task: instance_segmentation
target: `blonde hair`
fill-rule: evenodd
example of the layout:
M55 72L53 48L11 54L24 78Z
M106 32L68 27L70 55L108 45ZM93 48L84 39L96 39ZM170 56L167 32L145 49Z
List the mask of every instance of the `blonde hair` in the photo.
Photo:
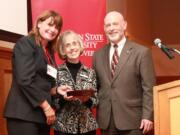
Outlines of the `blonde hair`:
M66 31L61 34L60 35L57 42L57 51L60 58L64 60L67 58L66 54L64 52L64 44L65 46L64 41L64 40L66 37L70 35L75 37L80 46L80 54L82 54L84 50L84 46L83 41L80 35L79 35L73 31L72 30L68 30Z

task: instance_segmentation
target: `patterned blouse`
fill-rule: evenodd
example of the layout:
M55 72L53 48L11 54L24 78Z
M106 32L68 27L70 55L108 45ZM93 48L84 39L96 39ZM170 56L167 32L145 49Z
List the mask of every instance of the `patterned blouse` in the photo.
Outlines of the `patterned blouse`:
M62 98L63 97L59 98L58 104L57 109L57 120L53 126L53 128L57 131L61 131L59 132L74 134L81 133L85 133L94 130L96 130L98 127L96 120L90 109L97 106L98 102L97 97L97 88L96 75L94 70L83 65L82 65L77 73L76 80L74 81L72 76L66 64L67 63L63 63L58 69L57 82L58 86L63 85L67 85L71 86L73 90L84 90L91 89L95 90L95 93L87 102L83 103L79 100L73 101L67 101Z

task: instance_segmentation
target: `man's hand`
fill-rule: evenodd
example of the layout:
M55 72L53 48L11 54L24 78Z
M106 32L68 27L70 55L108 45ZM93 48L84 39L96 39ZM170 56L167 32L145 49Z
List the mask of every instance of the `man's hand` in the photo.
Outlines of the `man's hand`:
M142 129L143 134L145 134L153 129L153 122L147 119L142 119L140 127L141 131Z

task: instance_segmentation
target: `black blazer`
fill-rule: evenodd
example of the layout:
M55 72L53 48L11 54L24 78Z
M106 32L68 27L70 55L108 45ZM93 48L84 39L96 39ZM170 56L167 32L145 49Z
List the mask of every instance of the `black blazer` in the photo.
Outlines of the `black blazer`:
M8 118L12 118L24 120L41 123L45 123L46 119L44 114L42 110L39 106L42 101L46 100L50 103L51 101L50 90L52 86L52 78L46 73L47 71L47 60L44 54L42 47L36 44L34 39L35 38L26 36L26 37L21 38L16 44L14 48L12 59L13 74L13 78L11 87L7 100L5 107L4 113L4 117Z

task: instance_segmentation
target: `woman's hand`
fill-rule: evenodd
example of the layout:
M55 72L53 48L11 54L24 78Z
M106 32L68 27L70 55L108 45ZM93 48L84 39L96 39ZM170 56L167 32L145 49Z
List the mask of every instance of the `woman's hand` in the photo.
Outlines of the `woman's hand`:
M46 118L46 121L48 125L50 125L54 123L56 119L55 112L53 108L49 105L49 107L43 110L45 114Z
M73 91L71 87L67 85L62 85L57 88L57 93L63 96L65 100L70 101L75 100L73 96L67 96L67 92L69 91Z
M72 88L70 86L66 85L62 85L58 87L57 87L56 91L58 95L59 94L63 96L67 95L68 90L69 91L72 91Z
M56 119L55 112L48 102L47 101L46 99L45 101L43 101L40 105L40 106L43 110L44 113L46 117L47 124L50 125L54 123Z

